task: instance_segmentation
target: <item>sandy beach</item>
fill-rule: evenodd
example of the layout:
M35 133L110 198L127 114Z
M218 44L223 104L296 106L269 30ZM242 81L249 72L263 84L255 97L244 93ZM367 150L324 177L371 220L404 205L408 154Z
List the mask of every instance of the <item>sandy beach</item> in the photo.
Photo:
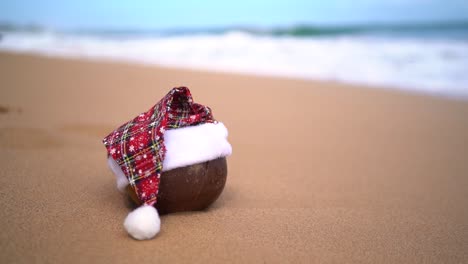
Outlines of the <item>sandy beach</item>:
M324 82L191 71L111 62L95 62L0 53L0 197L2 208L0 215L0 263L343 263L467 263L468 258L468 102L380 89ZM100 140L116 127L153 105L174 86L190 87L196 102L211 106L216 118L227 126L234 154L228 158L228 179L224 192L210 210L162 216L162 231L155 239L142 242L131 239L122 226L124 218L131 209L126 198L117 191L114 178L106 163L106 151Z

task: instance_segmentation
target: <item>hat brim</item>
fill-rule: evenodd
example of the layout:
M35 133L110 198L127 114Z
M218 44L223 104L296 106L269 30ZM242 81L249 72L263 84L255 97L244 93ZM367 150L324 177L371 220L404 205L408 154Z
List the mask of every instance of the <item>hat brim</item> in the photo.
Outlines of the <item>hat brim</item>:
M232 154L232 148L227 139L228 133L227 129L221 121L216 123L206 123L198 125L168 130L164 133L164 143L166 148L166 152L163 164L163 171L166 171L212 160L222 157L228 156ZM110 155L108 161L109 166L116 176L117 184L117 188L124 193L126 187L129 183L127 178L119 166Z

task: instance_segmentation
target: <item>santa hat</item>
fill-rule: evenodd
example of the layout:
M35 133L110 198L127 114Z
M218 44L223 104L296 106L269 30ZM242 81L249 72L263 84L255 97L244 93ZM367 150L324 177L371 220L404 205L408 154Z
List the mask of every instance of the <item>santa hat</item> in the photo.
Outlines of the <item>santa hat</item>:
M125 228L130 235L136 239L149 239L155 236L160 230L160 219L157 211L153 206L157 201L161 172L212 160L230 155L232 151L231 146L227 140L227 129L222 123L215 121L210 108L193 102L189 89L185 87L178 87L173 89L148 111L141 114L121 126L104 138L103 142L108 152L108 158L109 166L117 177L117 188L122 191L130 184L143 205L136 209L127 216L124 223Z

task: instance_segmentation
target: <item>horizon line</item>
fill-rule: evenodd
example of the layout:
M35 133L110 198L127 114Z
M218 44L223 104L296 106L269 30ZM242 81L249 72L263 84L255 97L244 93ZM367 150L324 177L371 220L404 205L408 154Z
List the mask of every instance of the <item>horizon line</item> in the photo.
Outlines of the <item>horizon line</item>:
M269 32L276 31L280 32L295 29L311 29L336 31L357 30L367 31L391 29L412 30L442 28L451 28L468 29L468 19L456 19L452 20L441 20L409 21L411 20L390 22L386 21L372 22L354 22L332 23L323 23L301 22L279 25L270 26L241 24L237 25L203 26L189 27L191 26L168 27L162 28L150 27L146 28L140 27L102 27L98 26L94 27L76 27L64 29L60 29L35 23L17 23L0 20L0 31L51 31L67 33L133 33L178 32L182 33L187 32L205 32L220 33L231 30L240 30L254 32Z

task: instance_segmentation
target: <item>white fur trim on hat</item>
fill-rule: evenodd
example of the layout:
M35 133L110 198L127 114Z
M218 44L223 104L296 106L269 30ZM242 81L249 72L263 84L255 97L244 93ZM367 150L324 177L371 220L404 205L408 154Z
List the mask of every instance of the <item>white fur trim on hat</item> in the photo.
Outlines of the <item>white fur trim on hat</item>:
M125 192L125 189L126 187L129 183L127 178L124 174L122 170L117 163L112 157L109 157L108 160L108 164L110 168L115 175L116 177L117 189L121 192Z
M175 129L167 130L164 134L164 142L166 149L166 154L163 163L163 172L177 168L204 162L218 158L229 156L232 152L232 148L227 139L228 135L227 129L221 121L216 123L206 123L195 126L191 126ZM117 182L117 188L123 192L128 184L128 180L116 162L109 156L108 161L109 166L116 176Z
M142 240L149 239L153 238L160 230L160 219L157 211L154 206L147 205L143 205L129 213L124 222L124 226L129 235L138 240Z
M163 162L163 171L166 171L215 159L221 157L225 157L231 155L232 151L232 147L227 140L228 132L223 123L219 122L217 123L207 123L195 126L190 126L166 131L164 135L164 141L166 148L166 155Z

